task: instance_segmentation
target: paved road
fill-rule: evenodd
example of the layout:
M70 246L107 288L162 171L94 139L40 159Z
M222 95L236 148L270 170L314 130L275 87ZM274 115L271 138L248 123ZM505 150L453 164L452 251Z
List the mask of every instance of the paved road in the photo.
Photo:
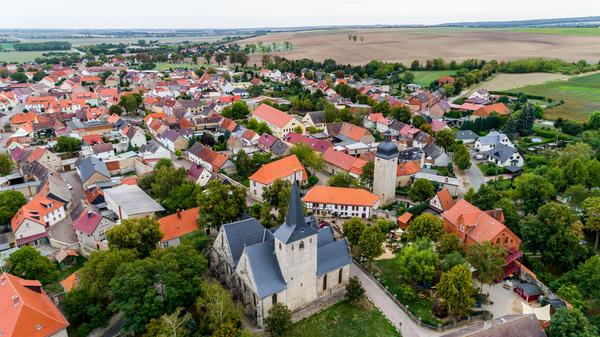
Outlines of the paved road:
M357 266L353 263L352 267L350 271L351 276L357 276L361 282L366 294L384 315L401 331L402 337L417 337L422 336L426 337L433 336L440 336L441 334L433 331L427 330L416 325L387 295L382 289Z
M477 165L477 162L473 159L471 159L471 166L467 171L467 175L468 175L471 186L473 187L476 192L479 188L486 183L486 180L484 175Z
M76 171L74 170L70 171L62 172L61 175L65 181L73 187L72 191L71 189L73 203L76 205L79 201L85 198L82 183Z

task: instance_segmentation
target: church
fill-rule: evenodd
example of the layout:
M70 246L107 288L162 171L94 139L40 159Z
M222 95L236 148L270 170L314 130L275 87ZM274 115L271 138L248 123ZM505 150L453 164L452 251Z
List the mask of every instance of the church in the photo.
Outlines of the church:
M284 223L278 227L267 229L254 218L247 219L223 225L220 229L212 248L211 257L211 269L221 282L230 288L234 297L242 303L245 315L254 320L258 326L262 327L269 309L276 303L284 303L292 312L309 304L315 300L343 290L350 274L351 257L347 239L336 240L331 226L319 229L316 220L313 216L305 217L303 205L297 184L293 183L288 209Z

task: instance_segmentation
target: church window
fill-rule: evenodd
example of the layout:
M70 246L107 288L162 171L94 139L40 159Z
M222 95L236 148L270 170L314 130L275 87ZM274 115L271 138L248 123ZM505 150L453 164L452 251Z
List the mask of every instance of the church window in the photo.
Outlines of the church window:
M299 245L299 249L304 249L304 243L302 240Z
M291 250L294 250L294 245L292 243L291 248Z
M341 284L342 283L343 275L343 268L340 268L338 278L338 284Z
M272 295L272 303L273 305L277 303L277 295L276 293Z
M327 288L327 275L326 273L323 277L323 290L326 290Z
M279 243L279 244L279 248L281 251L282 247L281 243Z

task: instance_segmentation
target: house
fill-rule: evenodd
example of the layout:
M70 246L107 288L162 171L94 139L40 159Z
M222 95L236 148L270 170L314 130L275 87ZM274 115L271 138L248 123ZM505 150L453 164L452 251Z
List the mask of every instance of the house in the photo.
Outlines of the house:
M372 144L375 140L373 136L367 129L345 122L339 122L337 123L331 123L327 124L324 130L327 135L331 137L342 136L347 138L355 142L359 142L365 144Z
M493 113L496 113L502 116L507 116L511 113L507 106L503 103L494 103L496 104L486 105L478 109L471 115L471 119L483 118L488 117Z
M311 304L316 300L342 293L350 275L351 258L347 239L336 240L331 225L318 230L315 217L305 217L297 183L293 184L285 222L271 232L253 218L222 225L212 247L210 266L214 274L232 291L233 297L240 300L243 305L244 313L260 327L264 326L264 321L270 308L277 303L285 305L292 311L296 311Z
M504 216L502 210L497 210L483 211L462 198L456 202L451 208L442 213L444 224L444 230L448 233L453 233L457 235L465 246L469 246L482 243L486 241L490 242L495 245L500 246L507 250L508 254L505 260L505 274L503 278L518 270L519 266L515 262L523 255L519 252L521 240L518 236L502 223Z
M291 115L287 113L263 103L252 112L252 116L259 122L265 122L273 132L273 135L281 139L288 133L295 130L301 130L301 134L305 134L305 128L303 123Z
M4 272L0 276L0 312L2 312L2 319L0 319L0 331L4 337L67 337L67 327L70 325L61 312L45 291L39 281L35 280L26 280Z
M198 230L198 220L199 208L198 207L186 210L179 210L174 214L163 217L158 219L160 230L163 234L163 237L159 243L160 246L164 248L178 246L181 242L182 237L194 231Z
M314 127L318 129L323 129L325 126L325 122L324 111L312 111L306 113L306 114L301 121L305 123L305 125Z
M91 147L91 151L93 156L103 160L109 159L115 155L115 151L114 147L112 143L99 143L101 144L92 145Z
M444 335L441 337L510 337L514 336L533 337L547 337L543 327L538 320L535 314L521 315L514 314L502 316L489 321L475 323L459 329L450 333Z
M105 163L98 158L92 156L77 159L75 164L77 172L82 182L84 189L86 189L90 185L99 182L107 181L111 179L111 177Z
M289 146L284 142L276 137L266 133L262 134L258 141L258 147L262 150L271 153L275 156L279 157L288 154L289 150Z
M104 190L105 200L109 209L116 213L120 220L132 218L140 218L148 216L154 216L155 213L164 211L163 207L159 205L156 201L149 196L139 187L135 185L122 184L122 185Z
M61 170L61 158L46 148L41 147L37 147L27 156L26 161L29 163L36 161L48 168L50 170L57 171Z
M271 186L277 179L287 180L294 184L295 181L302 182L307 180L308 176L305 169L295 155L292 155L264 165L248 178L250 182L250 196L255 199L262 200L262 196L264 189Z
M429 207L438 212L442 213L450 209L455 203L455 201L448 190L443 188L437 192L429 201Z
M236 166L229 160L227 155L217 152L213 150L209 147L204 145L199 142L197 142L187 151L187 155L190 160L196 164L201 165L210 171L214 173L218 173L221 169L226 170L230 170Z
M512 172L518 172L525 162L521 154L513 147L503 144L499 144L485 153L487 156L488 161L505 168Z
M145 145L140 148L140 152L144 160L153 161L157 161L162 158L169 159L171 158L171 152L154 140L152 140Z
M136 126L129 124L120 132L129 139L129 144L134 148L140 148L147 143L145 135L142 129Z
M90 206L89 208L83 207L80 213L73 222L73 227L77 236L82 251L88 252L107 248L107 243L105 233L117 224L114 220L104 216L101 213Z
M362 159L351 156L343 152L337 151L331 148L324 152L322 157L325 161L325 166L324 170L333 175L337 173L345 172L356 178L357 178L361 175L363 166L368 162Z
M329 216L345 218L356 217L365 219L369 219L373 214L373 210L379 208L379 197L375 194L363 189L335 187L317 185L308 191L303 200L307 209L312 211L315 215L322 216Z
M471 130L459 130L455 132L455 137L457 141L461 141L464 144L473 144L480 137L476 133Z
M183 150L187 149L189 144L188 140L184 137L178 132L172 129L168 128L157 136L157 140L170 151L174 152L178 150Z
M443 148L433 143L429 143L422 148L423 155L421 158L421 167L425 167L429 168L434 167L447 167L451 163L451 159Z
M506 134L497 131L491 130L486 136L480 137L476 140L474 148L476 152L487 152L495 147L500 144L506 145L510 147L514 147L514 146Z
M10 122L11 130L16 132L19 128L28 123L33 123L37 122L37 116L35 112L24 112L22 113L17 113L10 118Z
M406 186L410 184L414 176L421 170L420 161L413 160L411 161L405 161L398 163L396 177L396 185L401 186Z
M188 179L196 184L203 187L209 182L213 175L208 169L199 164L194 164L189 167L188 173Z
M333 144L331 142L314 138L296 133L294 132L290 132L285 136L284 141L290 144L295 145L301 143L305 144L311 147L315 151L320 153L324 153L328 149L333 147Z
M41 193L38 193L17 211L11 220L11 225L13 234L16 241L16 245L20 247L26 245L38 246L48 242L47 235L47 228L54 225L66 217L65 203L51 198Z

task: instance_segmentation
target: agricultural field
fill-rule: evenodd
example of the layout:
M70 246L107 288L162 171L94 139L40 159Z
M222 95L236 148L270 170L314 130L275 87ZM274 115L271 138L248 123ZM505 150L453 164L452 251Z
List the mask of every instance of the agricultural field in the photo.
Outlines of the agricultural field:
M173 69L178 68L185 68L192 69L199 68L203 66L211 66L206 64L201 64L199 63L195 65L191 63L178 63L158 62L160 63L156 63L156 67L152 70L161 71L165 71L170 69L173 68ZM215 65L211 65L213 66L217 66L216 63Z
M429 86L430 83L439 79L440 77L453 75L457 71L451 70L442 70L440 71L416 71L412 73L416 76L414 82L422 86Z
M583 27L579 28L573 27L536 27L534 28L510 28L506 30L508 31L526 33L544 34L557 35L580 36L600 36L600 28L591 28Z
M509 90L513 88L535 85L558 80L566 80L572 76L552 73L534 73L516 74L498 73L489 80L478 84L470 88L466 95L480 89L484 89L494 91Z
M105 43L123 43L127 44L132 43L136 43L140 40L153 41L157 41L167 43L174 43L186 41L195 42L213 42L225 38L225 36L217 35L202 35L198 36L186 36L164 37L135 37L117 38L113 37L67 38L58 37L54 38L25 38L19 39L23 42L38 43L52 41L63 41L68 42L75 46L89 45Z
M322 311L300 321L294 324L291 331L286 335L292 337L337 337L382 336L400 336L395 327L369 302L353 305L346 301L342 301Z
M533 85L516 88L509 91L514 92L521 92L532 95L536 95L548 97L555 101L564 100L564 104L545 110L545 117L549 119L555 119L560 117L578 122L586 122L593 111L600 111L600 73L596 73L592 75L573 77L567 80L561 80L549 82L537 85Z
M403 29L396 28L382 29L365 28L363 29L341 29L275 33L243 40L241 44L262 42L267 43L289 41L294 45L294 50L272 54L292 59L310 58L321 61L330 58L345 64L364 64L372 60L378 60L390 62L401 62L407 64L416 59L423 60L436 57L443 57L448 60L463 60L471 58L483 59L510 60L534 57L550 57L571 61L586 60L591 63L596 63L600 58L600 35L586 30L572 32L563 27L553 31L538 29L530 30L470 28L437 28ZM260 64L260 55L252 55L249 63ZM356 35L358 40L347 38Z
M9 51L7 52L0 52L0 62L29 62L34 60L35 58L43 56L43 54L48 52L42 51L29 51L25 52Z

